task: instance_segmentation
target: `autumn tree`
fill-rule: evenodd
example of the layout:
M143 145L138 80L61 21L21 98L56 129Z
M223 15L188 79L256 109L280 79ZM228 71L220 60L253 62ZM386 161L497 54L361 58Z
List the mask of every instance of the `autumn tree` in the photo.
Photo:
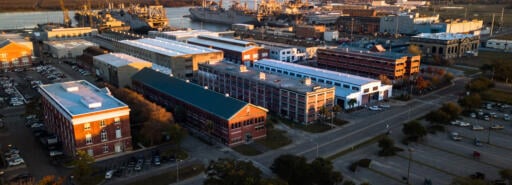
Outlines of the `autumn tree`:
M94 162L94 158L86 153L86 152L82 150L78 150L76 153L75 159L74 159L73 163L75 167L72 172L75 180L82 185L90 185L92 181L91 177L92 175L93 170L91 164L92 163Z
M423 137L427 135L427 131L425 127L419 122L415 120L414 120L403 125L402 131L409 141L418 141L422 139Z
M250 162L243 161L231 159L220 159L216 161L211 161L206 170L207 179L205 180L204 185L259 185L262 178L261 177L262 172L257 168Z
M354 98L350 99L349 99L347 103L348 104L350 108L352 108L357 104L357 100Z
M322 158L318 158L309 163L307 161L305 157L286 154L288 155L282 155L275 159L270 169L282 179L288 182L289 185L314 185L318 184L327 185L332 185L337 184L343 181L343 177L341 173L333 170L332 162Z
M477 108L481 105L482 100L480 95L477 93L471 93L470 95L466 96L462 97L464 98L459 99L459 104L465 108L467 110L473 110Z
M473 79L467 84L466 85L466 89L472 92L482 92L494 87L494 84L490 79L482 77L480 77L478 78Z
M454 120L459 116L462 111L461 107L455 103L453 102L450 102L443 104L441 108L439 110L443 111L444 112L450 116L450 121Z
M437 123L446 124L450 122L451 116L443 111L441 110L433 110L426 115L425 119L431 123Z
M64 179L60 177L57 177L53 175L47 175L49 176L45 176L36 184L39 185L62 185L64 181Z
M421 76L416 79L416 89L420 91L420 93L425 89L429 87L430 85L430 81L425 79Z
M408 52L414 55L421 55L421 53L422 53L420 48L418 47L420 46L414 45L410 45L408 48Z
M392 81L385 75L381 74L378 76L378 78L381 82L382 84L387 85L392 85Z

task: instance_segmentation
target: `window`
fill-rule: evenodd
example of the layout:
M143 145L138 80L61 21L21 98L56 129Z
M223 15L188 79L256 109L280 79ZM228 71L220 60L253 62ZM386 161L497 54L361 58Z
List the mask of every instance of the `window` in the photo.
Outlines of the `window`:
M93 155L94 157L94 153L92 148L89 148L87 151L88 155L92 157Z
M370 92L369 91L368 87L367 89L366 87L363 92L366 93Z
M295 73L290 72L291 77L292 76L295 76Z
M108 145L104 145L103 147L103 151L104 153L108 153L109 152L109 148Z
M322 83L326 82L322 79L318 79L318 82Z
M91 129L90 124L91 123L85 123L84 126L84 130L90 130Z
M337 82L335 82L334 85L339 87L340 85L341 87L341 84Z
M118 139L122 137L121 128L116 128L116 138Z
M92 138L91 134L86 134L86 141L85 139L86 143L87 144L92 144Z
M375 86L375 88L374 86L372 90L374 91L378 90L378 86Z
M352 91L353 90L359 91L360 89L357 87L352 87Z
M343 88L348 88L349 90L350 86L346 84L345 84L343 84Z
M116 117L114 120L114 124L120 124L121 121L119 117Z
M105 120L100 120L100 127L105 127L106 125Z
M104 142L108 140L107 136L107 132L104 128L101 132L101 141Z

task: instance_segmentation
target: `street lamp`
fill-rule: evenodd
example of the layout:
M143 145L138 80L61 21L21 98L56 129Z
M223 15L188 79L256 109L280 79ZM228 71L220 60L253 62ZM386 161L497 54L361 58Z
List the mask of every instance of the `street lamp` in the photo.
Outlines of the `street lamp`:
M415 150L412 148L410 148L408 149L409 153L409 159L407 173L407 177L406 181L407 179L407 184L409 185L410 183L410 172L411 166L412 156L412 152Z
M177 174L177 180L176 181L178 184L179 180L179 163L183 160L177 159L177 171L176 169L177 173L176 176Z
M489 126L488 129L488 134L487 143L490 144L490 138L492 126Z

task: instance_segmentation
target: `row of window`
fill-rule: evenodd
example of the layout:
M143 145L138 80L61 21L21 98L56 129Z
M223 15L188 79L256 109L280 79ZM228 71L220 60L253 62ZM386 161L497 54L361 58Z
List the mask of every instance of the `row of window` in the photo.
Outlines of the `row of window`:
M89 123L84 123L84 130L86 130L86 131L91 129L91 124ZM99 123L100 127L102 128L106 126L106 124L105 120L100 120ZM114 119L114 124L119 124L121 120L119 119L121 118L117 117L115 118Z
M103 129L100 133L101 142L105 142L108 141L108 134L106 129ZM92 135L89 133L85 135L85 139L86 145L93 144L93 142ZM120 139L122 136L121 128L116 128L115 132L116 138L116 139Z

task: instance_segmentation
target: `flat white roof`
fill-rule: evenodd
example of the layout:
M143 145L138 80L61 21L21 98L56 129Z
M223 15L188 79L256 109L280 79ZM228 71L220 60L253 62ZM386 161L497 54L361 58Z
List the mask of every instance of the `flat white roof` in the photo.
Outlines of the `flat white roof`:
M92 57L103 62L111 65L117 67L123 66L127 65L131 63L152 63L145 60L135 57L122 53L107 53L109 54L104 54Z
M215 52L221 52L221 51L214 49L185 43L157 37L156 39L148 38L141 39L135 40L126 40L118 41L131 46L158 53L168 56L176 56L192 54L199 54Z
M358 76L350 74L333 71L322 69L307 66L291 63L270 59L263 59L254 63L254 65L259 65L284 69L288 71L305 74L307 74L311 76L315 76L320 77L325 79L329 79L333 81L337 81L357 85L362 86L369 83L376 82L380 82L379 80Z
M108 94L102 90L88 82L84 80L77 81L73 81L50 84L41 85L40 87L41 91L47 95L58 105L71 116L73 116L90 113L99 112L111 109L127 107L127 105L114 97Z
M215 40L219 40L217 41L232 43L242 45L249 45L254 43L246 41L231 38L223 37L214 36L208 35L199 35L199 38L203 38Z
M195 43L203 45L210 46L217 48L240 52L243 52L249 49L255 48L258 46L252 46L246 47L238 45L230 44L224 42L220 42L198 38L191 38L187 40L188 42Z
M81 46L99 46L96 44L83 39L75 39L73 40L61 40L47 41L43 41L47 44L52 47L59 48L57 49L70 48L75 48Z
M448 40L461 39L474 37L474 35L472 34L467 34L453 33L449 33L444 32L440 33L422 33L412 37L421 38L431 39L442 40Z
M219 33L218 32L214 32L207 30L178 30L176 31L171 31L163 32L151 31L156 35L164 35L173 36L177 38L188 37L195 37L199 35L209 35L218 36Z

